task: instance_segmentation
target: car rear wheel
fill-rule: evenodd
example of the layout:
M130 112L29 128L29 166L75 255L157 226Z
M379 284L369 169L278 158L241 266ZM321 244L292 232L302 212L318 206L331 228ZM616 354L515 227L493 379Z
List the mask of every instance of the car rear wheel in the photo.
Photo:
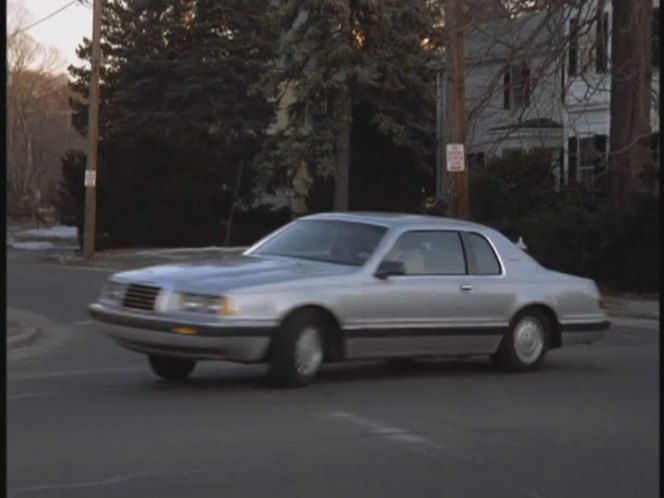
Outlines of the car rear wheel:
M188 377L195 367L197 361L185 359L165 356L149 355L149 364L154 373L165 380L182 380Z
M279 334L275 337L270 354L270 372L273 382L277 385L285 387L297 387L309 384L318 372L323 361L324 353L324 328L322 322L316 313L312 311L301 311L287 320Z
M501 370L508 371L532 371L538 368L543 360L548 348L552 325L548 316L539 309L527 309L515 316L510 325L510 329L503 338L498 350L491 358L495 366Z

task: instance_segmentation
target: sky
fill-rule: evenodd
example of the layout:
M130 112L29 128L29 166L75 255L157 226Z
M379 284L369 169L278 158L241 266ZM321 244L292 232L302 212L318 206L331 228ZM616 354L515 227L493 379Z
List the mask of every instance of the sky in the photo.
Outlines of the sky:
M63 59L63 71L70 64L79 63L75 53L76 48L85 36L91 39L92 29L92 15L91 0L87 6L76 3L54 16L37 25L29 30L30 35L42 44L56 48ZM20 3L29 11L32 23L37 21L67 4L71 0L13 0Z

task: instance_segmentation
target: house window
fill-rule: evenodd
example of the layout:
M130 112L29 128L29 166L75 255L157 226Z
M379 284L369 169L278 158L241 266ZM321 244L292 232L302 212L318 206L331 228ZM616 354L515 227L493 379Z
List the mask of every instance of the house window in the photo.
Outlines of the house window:
M596 35L595 60L597 73L603 73L607 72L608 66L608 46L609 40L608 36L609 30L609 16L607 12L598 14L598 17Z
M606 73L608 69L609 23L609 14L605 12L598 12L595 22L595 32L593 37L590 24L585 25L581 28L578 16L569 20L568 74L572 76L580 75L593 68L598 73Z
M608 141L606 135L594 135L596 136L578 138L578 173L577 180L590 188L596 187L598 176L603 173L605 167Z
M659 8L653 8L653 16L652 39L652 63L653 67L659 68L660 64L659 49L659 30L660 26L659 15Z
M569 22L569 40L568 63L568 73L571 77L577 75L578 67L579 43L579 39L578 18L572 18Z
M516 109L528 107L530 104L532 91L531 86L530 70L528 64L524 62L525 63L509 65L504 74L504 109Z

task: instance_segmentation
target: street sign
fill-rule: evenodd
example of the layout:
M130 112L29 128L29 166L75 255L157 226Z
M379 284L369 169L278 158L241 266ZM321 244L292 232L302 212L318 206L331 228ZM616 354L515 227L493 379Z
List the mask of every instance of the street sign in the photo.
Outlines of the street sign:
M96 185L96 171L92 170L86 170L85 172L84 185L86 187L95 187Z
M465 170L464 148L464 144L447 144L446 150L446 154L447 172L461 172Z

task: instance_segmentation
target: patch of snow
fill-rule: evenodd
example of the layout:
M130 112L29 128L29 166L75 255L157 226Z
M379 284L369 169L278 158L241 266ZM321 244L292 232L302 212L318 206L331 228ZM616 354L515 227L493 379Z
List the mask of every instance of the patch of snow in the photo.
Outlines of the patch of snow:
M55 226L50 228L42 228L27 230L19 233L18 235L24 237L47 238L76 239L77 235L77 228L70 226Z
M23 250L37 250L52 249L56 246L51 242L45 241L35 241L31 242L15 242L8 244L11 248Z

